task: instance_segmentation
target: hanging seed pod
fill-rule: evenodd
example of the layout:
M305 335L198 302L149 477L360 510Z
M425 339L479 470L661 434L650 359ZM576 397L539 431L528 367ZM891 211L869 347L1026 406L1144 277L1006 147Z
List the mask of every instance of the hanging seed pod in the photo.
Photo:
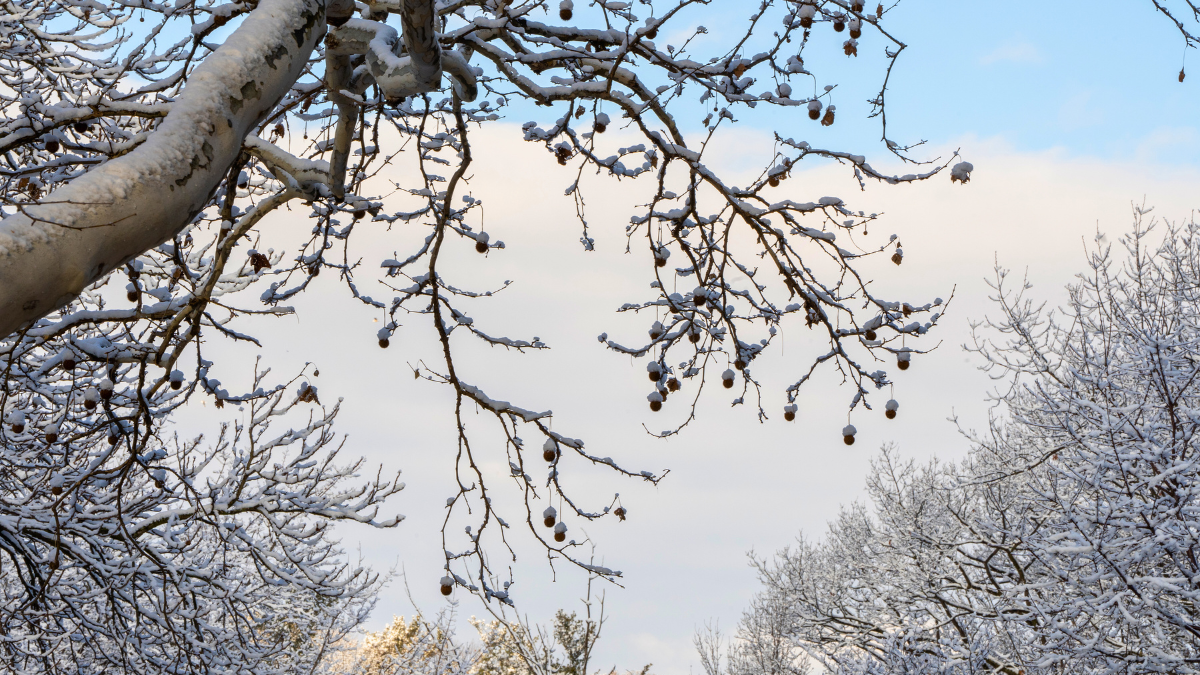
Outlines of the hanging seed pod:
M734 367L738 370L744 370L747 364L743 359L740 358L734 361Z
M550 505L543 513L544 521L544 525L549 528L555 526L557 513L554 507Z
M475 249L478 253L486 253L488 249L488 244L490 237L488 233L480 231L475 237L476 241Z
M15 434L19 434L23 432L25 428L25 415L23 411L15 410L9 413L7 422L10 424L11 431Z
M854 16L849 19L848 25L850 32L850 37L852 40L856 40L861 37L862 33L861 29L862 25L861 19L856 16Z
M443 576L440 581L440 590L443 596L449 596L453 592L454 580L451 576Z
M128 283L127 286L127 300L131 302L137 302L139 295L138 286L134 283Z
M652 340L656 340L662 336L665 331L664 327L660 321L656 321L652 326L653 327L649 330L649 334Z
M849 446L854 444L857 431L853 425L846 425L842 431L844 443Z
M784 407L784 420L790 422L795 420L796 414L798 407L796 404L789 404Z
M556 542L561 542L565 541L566 535L567 527L564 522L559 522L554 528L554 538Z
M621 521L625 521L627 512L623 506L618 506L613 512L619 519Z
M1178 76L1178 80L1180 83L1184 82L1185 77L1185 73L1184 69L1181 69Z
M109 445L112 446L116 445L119 439L115 432L110 430L107 440Z
M660 246L655 251L655 263L657 267L665 267L671 254L670 250L664 246Z
M834 30L839 33L844 31L846 26L843 16L839 16L835 17L833 25Z
M74 353L68 350L65 350L61 353L62 357L61 363L63 370L70 371L76 367L77 363Z
M47 443L52 444L57 442L59 437L59 425L55 423L51 423L44 427L43 432Z
M887 419L895 419L897 412L899 406L897 400L891 399L886 403L885 408L885 415Z
M694 324L689 332L688 338L690 342L694 344L698 343L701 339L701 330L696 326Z
M653 382L658 382L662 376L662 367L657 361L653 361L647 364L647 368L649 379Z
M895 264L899 265L903 262L903 249L897 248L890 260Z
M74 123L73 127L76 132L81 134L87 132L89 129L89 125L85 122L79 121Z
M877 338L877 334L875 330L871 329L867 329L864 335L865 339L869 341L875 341Z
M552 462L556 460L559 455L559 451L555 440L548 437L543 446L543 457L545 461Z
M852 11L857 12L862 12L864 7L863 3L859 0L855 0L851 6Z
M818 120L821 116L822 103L818 100L813 100L808 102L807 106L808 110L808 115L811 120Z
M184 374L178 370L174 370L170 375L170 387L174 390L181 390L184 380Z
M821 120L822 126L830 126L834 123L835 115L835 106L831 105L826 108L825 113Z
M56 139L51 139L46 142L44 148L49 152L53 154L57 154L61 148L60 144Z
M661 410L664 398L660 392L656 391L647 396L651 410L656 412Z
M111 399L114 385L112 381L107 377L104 377L99 384L99 394L101 399L106 400Z
M681 384L677 378L673 377L667 381L667 389L672 392L680 391L681 387Z
M897 367L901 370L908 370L910 363L911 353L907 351L902 351L897 353Z
M728 389L733 388L734 384L734 380L735 374L732 369L726 369L722 374L723 386Z
M813 24L813 20L816 14L816 8L813 4L802 4L797 13L800 21L800 25L805 28L811 28Z
M594 133L605 133L607 126L611 121L608 115L604 113L598 113L593 126Z
M573 4L572 0L561 0L559 8L559 15L561 20L566 21L570 21L573 17Z
M85 409L90 411L95 409L100 399L100 395L98 391L95 387L89 387L85 390L84 399L84 405Z
M853 40L848 40L843 44L844 54L847 56L857 56L857 45L856 41L852 39Z

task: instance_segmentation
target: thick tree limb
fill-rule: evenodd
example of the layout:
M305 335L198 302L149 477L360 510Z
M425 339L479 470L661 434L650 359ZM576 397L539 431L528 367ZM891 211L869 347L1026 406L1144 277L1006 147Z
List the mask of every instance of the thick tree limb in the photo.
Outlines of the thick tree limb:
M465 57L452 50L443 51L438 44L436 26L437 13L432 0L405 0L398 9L402 22L403 41L395 29L379 21L338 16L326 39L326 84L330 98L339 108L330 173L332 193L339 199L343 197L347 164L357 125L359 108L343 91L359 93L372 83L377 85L387 101L398 102L408 97L440 90L443 70L451 75L457 95L464 101L473 101L477 95L477 82ZM348 57L360 54L365 56L365 70L356 75Z
M263 0L227 41L192 73L187 86L159 127L142 146L89 172L0 223L0 336L6 335L72 300L89 284L143 252L172 238L202 209L242 149L243 140L293 85L325 30L324 0Z

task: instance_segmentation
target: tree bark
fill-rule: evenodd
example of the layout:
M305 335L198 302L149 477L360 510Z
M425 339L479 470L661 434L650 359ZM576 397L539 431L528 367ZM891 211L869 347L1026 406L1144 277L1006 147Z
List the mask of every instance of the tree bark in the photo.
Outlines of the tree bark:
M74 299L85 287L140 254L175 237L205 205L240 152L247 134L270 112L298 78L325 29L325 0L262 0L226 42L192 72L186 86L159 127L134 151L104 164L52 192L38 204L24 205L19 213L0 221L0 336L6 336Z

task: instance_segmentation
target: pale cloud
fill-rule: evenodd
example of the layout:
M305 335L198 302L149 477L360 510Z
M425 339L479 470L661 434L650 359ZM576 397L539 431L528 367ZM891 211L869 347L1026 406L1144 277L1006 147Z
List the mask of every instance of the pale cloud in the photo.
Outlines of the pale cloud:
M1200 147L1200 134L1195 127L1159 127L1146 134L1136 145L1135 156L1140 162L1148 162L1168 160L1186 155L1195 156Z
M1043 57L1037 46L1030 42L1021 40L1022 41L1010 41L1002 44L991 52L980 58L980 63L985 66L1000 63L1034 64L1043 62Z

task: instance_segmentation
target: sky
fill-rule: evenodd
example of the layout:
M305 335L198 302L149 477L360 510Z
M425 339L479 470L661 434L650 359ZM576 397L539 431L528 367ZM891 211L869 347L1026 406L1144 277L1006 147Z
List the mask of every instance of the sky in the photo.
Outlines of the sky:
M830 376L805 386L796 423L782 421L783 391L816 348L801 324L784 323L781 343L755 363L773 417L760 425L751 409L730 407L731 396L709 389L699 405L699 420L674 439L658 441L644 430L668 428L680 410L648 411L644 364L602 349L597 334L643 336L645 320L616 315L617 306L645 298L650 280L646 258L624 254L624 227L645 186L593 178L584 183L597 251L581 251L572 203L562 192L573 176L519 136L523 113L551 122L550 112L513 109L511 120L477 136L472 194L484 201L485 229L507 246L483 258L462 246L450 262L461 280L485 287L511 278L512 288L471 310L479 326L513 337L539 336L552 350L524 356L480 349L460 352L458 370L494 396L555 413L555 428L632 469L671 470L657 488L590 468L571 475L580 493L603 503L619 492L630 518L578 526L595 544L596 562L624 572L620 587L603 584L607 621L592 665L676 675L700 671L690 637L709 621L730 632L758 587L747 554L769 555L801 535L818 538L841 505L860 498L870 459L888 442L914 461L961 459L970 447L962 432L987 424L989 380L962 345L971 340L971 325L994 312L985 280L999 264L1029 278L1035 296L1058 304L1091 245L1115 242L1130 226L1132 204L1150 205L1161 219L1185 220L1200 203L1200 68L1181 85L1176 79L1184 58L1182 40L1148 2L910 2L888 15L890 29L908 45L889 85L889 125L897 141L927 140L917 157L945 157L957 150L977 167L968 185L952 185L946 176L912 186L869 185L861 192L850 173L831 164L803 167L779 189L801 202L832 193L884 218L871 229L898 235L904 244L905 264L869 263L868 272L895 298L954 298L938 328L921 346L941 345L894 378L899 417L855 412L859 443L848 449L839 435L851 393ZM345 452L402 473L408 486L389 506L408 517L397 529L381 532L352 527L339 530L348 552L376 568L405 574L385 588L369 627L377 630L394 615L430 614L448 606L436 589L442 563L439 528L450 489L454 446L451 392L411 376L411 364L438 358L428 330L403 327L385 352L374 345L375 315L323 280L299 301L295 317L263 324L264 353L281 373L313 361L323 400L344 397L338 428L349 435ZM878 127L863 102L878 89L879 63L862 47L862 59L809 60L822 81L837 84L838 124L824 130L796 111L769 113L732 126L706 157L732 176L746 176L770 158L772 130L820 146L863 153L880 169L909 172L880 152ZM521 616L547 623L557 608L580 611L585 579L518 541L513 592ZM701 17L713 40L746 9L743 2L714 2ZM374 256L395 245L381 229L359 244ZM282 214L264 226L284 237L300 216ZM458 593L458 616L483 615L477 600ZM469 428L482 439L497 436L481 415ZM489 471L502 476L507 467L498 446Z

